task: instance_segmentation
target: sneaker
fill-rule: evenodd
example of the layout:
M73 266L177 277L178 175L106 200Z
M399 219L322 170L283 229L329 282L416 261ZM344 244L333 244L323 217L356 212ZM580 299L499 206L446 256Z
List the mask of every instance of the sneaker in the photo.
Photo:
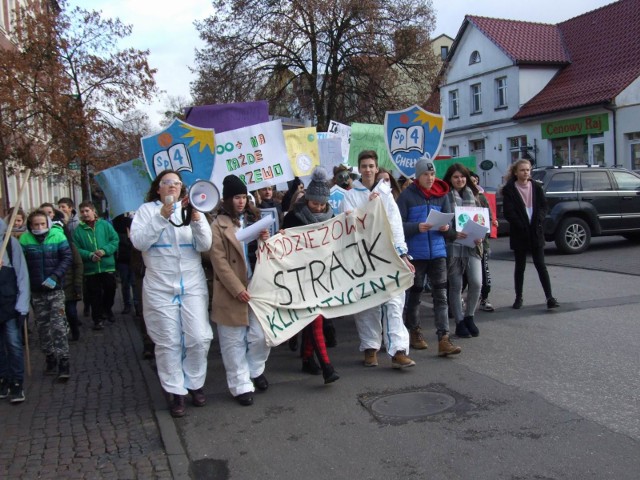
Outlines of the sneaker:
M201 407L205 406L206 402L206 397L204 393L203 388L201 388L194 390L188 389L188 391L191 395L192 399L192 404L197 407Z
M245 406L249 406L253 404L253 396L252 392L247 392L242 394L241 394L234 397L240 405Z
M0 378L0 399L3 399L8 397L9 393L9 382L3 378Z
M405 368L415 366L415 361L411 360L406 354L405 350L398 350L392 358L392 368L397 369Z
M522 297L516 297L516 298L512 306L513 309L521 309L523 305L523 301Z
M427 349L428 345L423 336L420 327L413 328L409 331L410 335L410 348L418 350Z
M173 395L172 403L170 407L170 413L172 417L177 418L183 417L185 414L185 406L184 397L186 396L174 394Z
M58 364L58 378L57 376L58 381L67 381L70 377L70 370L69 359L67 358L61 358Z
M50 354L46 356L46 360L45 375L56 375L58 372L58 363L56 358L54 354Z
M550 309L557 308L560 306L558 302L554 297L551 297L547 299L547 308Z
M113 323L115 322L115 317L112 311L110 309L106 314L106 318L108 322Z
M92 328L92 329L97 331L105 329L104 328L103 322L99 321L97 322L95 322Z
M25 396L22 384L20 383L13 383L9 388L9 399L10 403L20 403L25 401Z
M464 321L461 321L456 324L455 335L460 338L471 338L472 336L467 327Z
M255 388L260 391L265 391L268 389L269 385L268 381L263 373L257 377L251 379L253 383Z
M473 337L478 337L479 335L479 330L474 321L474 317L472 316L468 316L463 319L464 324L471 335Z
M367 367L373 367L378 366L377 354L377 350L375 349L367 349L365 350L364 361L364 366Z
M452 344L449 338L449 335L443 335L439 341L438 348L438 355L442 357L446 357L447 356L461 353L461 348Z
M485 300L484 300L480 302L480 310L482 311L491 312L495 311L494 307L492 305L489 301Z
M302 360L302 372L307 373L313 375L318 375L322 372L312 355L312 357Z

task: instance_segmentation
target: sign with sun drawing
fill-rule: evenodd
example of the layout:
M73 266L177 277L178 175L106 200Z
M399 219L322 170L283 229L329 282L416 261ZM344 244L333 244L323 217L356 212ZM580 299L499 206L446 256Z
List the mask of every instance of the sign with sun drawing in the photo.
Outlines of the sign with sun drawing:
M176 118L168 127L156 134L144 137L141 140L143 154L147 168L153 180L161 171L169 169L180 173L186 186L189 186L199 179L209 179L213 170L215 151L215 134L213 129L195 127Z

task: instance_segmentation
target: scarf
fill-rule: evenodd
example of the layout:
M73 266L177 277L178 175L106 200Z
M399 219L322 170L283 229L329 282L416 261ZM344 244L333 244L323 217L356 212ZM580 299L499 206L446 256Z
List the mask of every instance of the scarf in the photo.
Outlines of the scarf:
M470 188L465 186L462 191L462 195L454 188L451 189L452 196L455 204L455 206L478 206L475 196ZM481 243L480 245L476 245L475 249L479 256L482 257L483 251L483 244Z
M321 213L315 213L311 212L306 203L299 203L295 204L294 209L294 213L297 218L305 225L322 222L327 220L333 217L333 210L327 205L326 211Z

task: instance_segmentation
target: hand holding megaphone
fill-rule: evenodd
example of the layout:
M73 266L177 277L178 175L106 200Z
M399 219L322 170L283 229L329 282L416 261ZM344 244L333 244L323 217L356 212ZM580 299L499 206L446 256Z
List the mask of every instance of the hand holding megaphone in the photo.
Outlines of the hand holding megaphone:
M188 196L182 199L182 224L176 224L169 220L174 226L188 226L192 220L197 221L201 220L199 212L207 213L212 211L215 207L220 199L220 195L218 189L212 182L205 180L197 180L189 189Z

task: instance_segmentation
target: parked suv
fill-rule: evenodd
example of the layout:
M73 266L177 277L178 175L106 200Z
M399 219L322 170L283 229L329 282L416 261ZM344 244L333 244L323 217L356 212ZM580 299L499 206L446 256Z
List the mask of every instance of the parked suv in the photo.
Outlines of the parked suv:
M549 205L549 212L545 220L544 229L546 241L554 241L560 251L570 254L581 253L589 247L592 236L621 235L633 240L640 240L640 175L623 168L594 166L562 166L538 168L532 171L532 177L542 183Z

